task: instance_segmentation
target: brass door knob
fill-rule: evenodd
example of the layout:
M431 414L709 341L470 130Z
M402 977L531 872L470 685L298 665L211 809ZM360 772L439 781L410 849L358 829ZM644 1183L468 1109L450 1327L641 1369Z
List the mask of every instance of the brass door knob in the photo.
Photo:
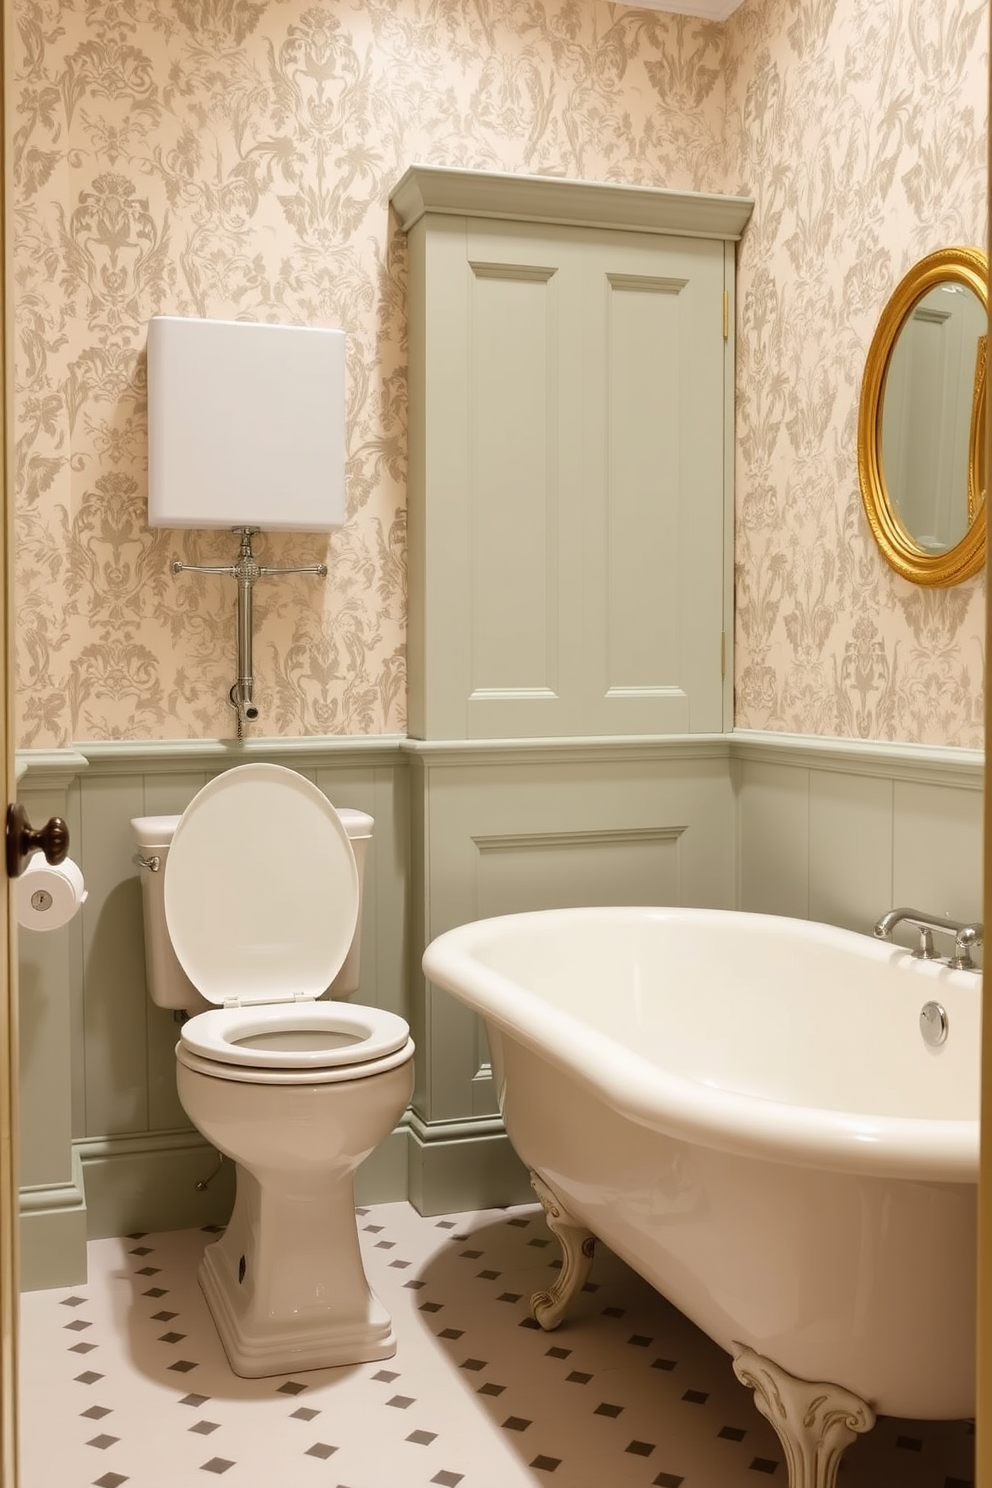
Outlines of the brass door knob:
M42 851L49 864L56 865L64 861L68 854L69 846L69 832L66 822L60 817L52 817L40 831L32 828L24 808L19 802L8 805L6 819L6 863L8 878L19 877L34 851Z

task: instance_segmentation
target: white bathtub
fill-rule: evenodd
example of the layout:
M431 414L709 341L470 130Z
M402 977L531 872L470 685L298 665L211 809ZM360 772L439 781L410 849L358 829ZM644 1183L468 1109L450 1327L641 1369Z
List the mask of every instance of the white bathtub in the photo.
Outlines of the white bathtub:
M981 976L922 961L889 944L820 924L741 913L680 909L612 908L538 912L479 921L439 936L423 956L426 975L477 1010L485 1020L506 1130L520 1158L549 1187L568 1224L586 1226L725 1349L746 1361L751 1350L800 1381L832 1382L885 1414L923 1418L962 1418L974 1413L975 1230L978 1136ZM918 1015L928 999L942 1003L949 1035L939 1048L923 1042ZM789 1459L792 1484L833 1482L832 1471L798 1467Z

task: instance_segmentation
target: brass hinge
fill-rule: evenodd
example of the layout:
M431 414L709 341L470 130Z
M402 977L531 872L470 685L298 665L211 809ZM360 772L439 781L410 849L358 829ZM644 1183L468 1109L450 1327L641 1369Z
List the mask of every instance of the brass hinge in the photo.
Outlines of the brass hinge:
M723 293L723 336L725 340L729 339L729 291L725 289Z

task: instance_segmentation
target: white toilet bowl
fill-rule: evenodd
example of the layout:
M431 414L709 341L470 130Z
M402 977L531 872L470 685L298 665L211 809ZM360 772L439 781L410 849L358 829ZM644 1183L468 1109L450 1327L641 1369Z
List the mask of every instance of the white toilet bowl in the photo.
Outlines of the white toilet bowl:
M186 1020L177 1047L177 1089L185 1111L202 1135L237 1164L234 1212L222 1238L207 1248L200 1269L200 1282L233 1370L249 1378L390 1357L396 1346L390 1320L368 1287L359 1247L352 1187L354 1169L393 1129L413 1091L413 1046L405 1020L385 1010L316 1000L329 987L349 956L359 915L360 887L354 854L341 818L319 790L303 777L278 765L254 764L231 769L207 783L175 825L159 886L145 897L146 922L159 894L169 941L193 991L218 1007ZM149 820L137 819L134 829L145 852Z

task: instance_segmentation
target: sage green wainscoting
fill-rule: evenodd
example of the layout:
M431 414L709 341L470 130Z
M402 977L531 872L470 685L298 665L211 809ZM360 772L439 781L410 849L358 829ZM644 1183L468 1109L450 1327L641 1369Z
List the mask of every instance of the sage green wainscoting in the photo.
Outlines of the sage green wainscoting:
M876 919L890 907L908 905L968 921L983 918L982 820L984 761L982 752L811 738L741 731L732 735L732 752L739 774L740 908L747 910L810 918L869 933ZM915 945L913 930L901 926L895 938L905 945Z
M180 812L207 778L239 762L270 758L314 779L335 804L368 810L377 822L366 869L360 1000L406 1015L418 1044L413 1104L391 1137L359 1170L356 1192L365 1203L408 1197L426 1214L529 1198L526 1175L512 1152L497 1114L484 1034L475 1017L421 976L420 957L426 942L446 928L480 916L565 904L639 902L735 907L816 918L863 930L896 902L971 918L980 914L982 757L972 753L740 733L660 738L426 742L396 738L80 745L71 750L20 754L19 794L35 824L56 813L66 817L89 896L79 916L60 931L20 934L23 1281L26 1287L65 1285L84 1279L86 1238L223 1221L231 1201L230 1171L198 1190L217 1157L189 1125L175 1095L173 1016L151 1004L146 994L139 878L129 824L131 816Z
M409 741L411 770L411 986L423 988L419 959L428 941L449 927L486 916L567 905L670 903L732 907L737 900L734 801L726 738L526 741L474 744ZM499 1124L485 1035L477 1018L448 994L430 985L412 998L415 1039L420 1049L414 1104L425 1120L411 1147L410 1198L423 1213L440 1213L472 1204L507 1203L532 1196ZM478 1122L477 1162L468 1165L452 1141L436 1147L431 1138L464 1130L468 1117Z

